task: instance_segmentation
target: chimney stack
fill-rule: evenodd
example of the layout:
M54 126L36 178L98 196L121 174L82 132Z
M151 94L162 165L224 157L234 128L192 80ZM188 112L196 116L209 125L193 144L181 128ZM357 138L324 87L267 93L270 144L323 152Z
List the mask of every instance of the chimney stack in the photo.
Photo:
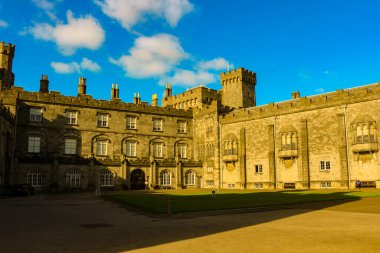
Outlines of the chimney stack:
M111 100L118 100L119 98L119 93L118 84L112 84L111 93Z
M152 97L152 106L158 106L158 99L157 94L153 94Z
M82 77L79 78L78 89L78 96L82 96L86 95L86 78Z
M172 96L172 88L170 83L168 83L166 84L165 93L165 97L169 97Z
M49 83L48 77L47 75L43 75L41 76L40 85L40 89L39 91L43 93L48 93L49 91L49 87L48 89Z
M294 92L292 92L292 99L296 99L300 98L300 92L298 91Z

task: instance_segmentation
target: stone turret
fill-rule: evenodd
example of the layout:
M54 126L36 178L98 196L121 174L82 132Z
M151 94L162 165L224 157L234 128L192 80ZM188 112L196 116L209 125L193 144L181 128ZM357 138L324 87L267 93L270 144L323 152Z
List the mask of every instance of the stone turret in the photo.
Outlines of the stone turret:
M41 78L40 83L40 87L39 92L46 93L50 92L49 91L49 83L48 76L46 75L42 75Z
M170 83L168 83L166 84L165 93L165 97L171 97L172 95L172 88Z
M82 77L79 78L78 89L78 97L81 96L87 95L86 94L86 78Z
M0 90L3 90L11 88L14 84L14 74L12 71L13 60L15 52L15 46L9 43L10 44L5 44L4 42L0 42Z
M256 73L242 68L231 70L220 74L220 79L222 86L222 105L237 108L244 108L256 106L255 88L256 82Z
M153 94L152 97L152 106L158 106L158 99L157 94Z
M292 92L292 99L296 99L300 98L300 92L298 91L294 92Z

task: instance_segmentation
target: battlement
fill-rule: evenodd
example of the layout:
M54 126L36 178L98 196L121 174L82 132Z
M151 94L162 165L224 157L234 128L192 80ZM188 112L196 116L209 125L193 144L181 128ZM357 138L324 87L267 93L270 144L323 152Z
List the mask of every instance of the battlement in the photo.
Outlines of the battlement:
M0 54L4 54L9 55L13 58L15 53L15 45L11 44L12 43L5 44L5 42L0 42Z
M346 89L342 89L327 93L297 98L290 100L254 107L238 109L231 112L223 114L221 120L225 123L258 119L306 111L314 110L332 107L344 106L350 104L380 99L380 82L372 84Z
M60 92L54 91L50 91L49 93L33 92L25 91L19 87L12 87L11 89L0 92L0 97L9 100L28 101L26 102L53 104L74 107L84 107L102 110L133 111L132 112L174 116L185 117L192 118L192 111L190 110L186 111L181 109L175 109L171 107L166 107L152 106L145 103L140 103L138 104L122 102L118 100L112 101L94 99L92 96L88 95L77 97L60 95Z
M256 75L256 73L254 72L241 67L240 68L234 69L233 69L230 71L226 71L221 73L220 76L223 77L233 75Z

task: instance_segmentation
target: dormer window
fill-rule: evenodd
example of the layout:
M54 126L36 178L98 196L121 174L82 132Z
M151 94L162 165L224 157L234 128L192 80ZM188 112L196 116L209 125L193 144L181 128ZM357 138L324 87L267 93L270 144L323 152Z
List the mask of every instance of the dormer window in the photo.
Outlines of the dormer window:
M32 122L41 122L42 120L42 108L30 108L30 115L29 120Z

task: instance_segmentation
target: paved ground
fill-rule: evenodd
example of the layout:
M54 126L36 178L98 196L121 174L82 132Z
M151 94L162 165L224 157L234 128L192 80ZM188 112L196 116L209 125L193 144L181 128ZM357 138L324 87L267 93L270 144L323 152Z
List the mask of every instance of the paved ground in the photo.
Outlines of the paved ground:
M170 218L157 216L146 217L96 198L91 194L72 194L25 197L6 199L0 199L0 253L15 252L50 252L181 252L319 252L380 252L380 199L365 199L347 203L332 202L289 206L289 209L260 212L218 215L202 217L176 216Z

